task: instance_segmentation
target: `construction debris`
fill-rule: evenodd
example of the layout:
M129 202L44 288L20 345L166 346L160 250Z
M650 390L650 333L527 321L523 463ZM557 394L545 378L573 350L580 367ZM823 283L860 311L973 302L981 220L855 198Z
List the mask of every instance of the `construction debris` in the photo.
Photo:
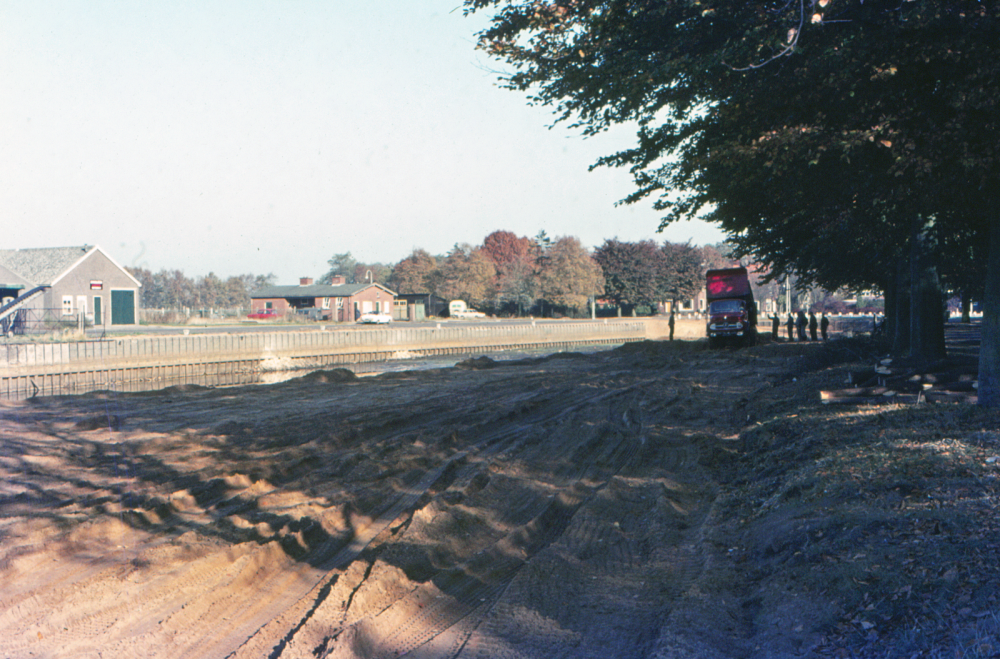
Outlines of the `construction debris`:
M852 388L820 391L821 401L825 404L871 404L888 403L899 404L931 402L936 403L964 403L975 404L977 400L978 376L946 362L924 369L916 369L903 363L895 365L892 359L883 359L872 369L848 373L847 382Z

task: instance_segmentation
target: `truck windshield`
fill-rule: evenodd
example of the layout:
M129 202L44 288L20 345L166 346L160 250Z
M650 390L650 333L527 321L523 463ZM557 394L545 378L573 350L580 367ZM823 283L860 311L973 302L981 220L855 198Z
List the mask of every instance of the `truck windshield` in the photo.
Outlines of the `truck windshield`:
M720 300L718 301L713 301L710 305L710 313L732 313L739 312L743 309L741 303L737 300Z

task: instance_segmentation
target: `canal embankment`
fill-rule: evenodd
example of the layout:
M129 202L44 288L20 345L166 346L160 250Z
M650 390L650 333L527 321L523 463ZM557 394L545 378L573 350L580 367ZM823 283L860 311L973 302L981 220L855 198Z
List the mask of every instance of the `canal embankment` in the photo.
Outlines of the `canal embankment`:
M668 331L665 318L625 318L576 321L479 324L446 323L417 327L400 324L389 327L356 328L318 327L298 331L122 336L98 340L41 343L13 343L0 345L0 398L19 399L37 396L77 394L95 390L146 391L178 384L193 383L218 386L254 383L267 373L362 364L428 356L472 354L512 350L569 349L578 346L612 345L665 337ZM680 323L676 334L680 339L698 330Z

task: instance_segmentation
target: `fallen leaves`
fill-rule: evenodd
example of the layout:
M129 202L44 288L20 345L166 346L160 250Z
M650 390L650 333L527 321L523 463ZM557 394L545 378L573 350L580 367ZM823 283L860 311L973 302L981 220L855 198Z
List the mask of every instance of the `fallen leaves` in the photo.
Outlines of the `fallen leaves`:
M985 657L1000 647L1000 616L995 615L1000 599L1000 518L1000 434L995 416L969 405L900 405L887 401L878 407L812 404L789 409L782 415L757 414L763 421L743 433L741 467L757 479L733 480L742 486L734 496L746 503L739 513L748 537L767 538L768 553L741 538L764 583L780 575L812 598L837 600L844 607L813 648L817 656L922 656L919 648L941 648L944 656L975 647ZM798 381L766 391L778 401L796 392L853 375L855 384L881 385L885 392L892 387L912 397L952 384L967 389L970 381L960 373L896 372L891 365L879 364L879 370L846 366L798 375ZM754 403L762 409L777 403L762 398ZM787 518L806 520L794 527L780 521Z

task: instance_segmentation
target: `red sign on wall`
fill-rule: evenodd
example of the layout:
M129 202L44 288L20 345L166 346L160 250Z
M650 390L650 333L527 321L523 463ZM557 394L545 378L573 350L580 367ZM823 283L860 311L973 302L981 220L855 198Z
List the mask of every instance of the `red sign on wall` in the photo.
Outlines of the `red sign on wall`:
M91 280L90 285L90 290L103 290L103 282L100 280Z

